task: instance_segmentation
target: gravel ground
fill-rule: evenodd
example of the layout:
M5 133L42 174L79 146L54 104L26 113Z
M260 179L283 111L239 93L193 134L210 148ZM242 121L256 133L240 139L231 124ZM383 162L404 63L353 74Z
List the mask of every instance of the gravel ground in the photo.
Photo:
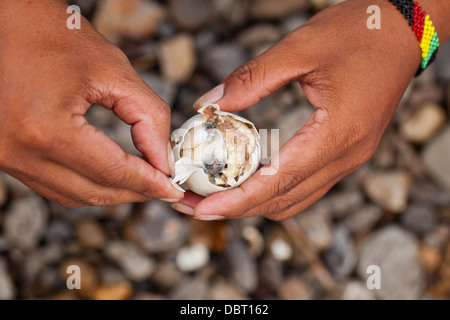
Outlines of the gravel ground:
M214 222L199 222L176 212L167 204L157 200L146 203L100 208L67 209L43 199L18 181L0 173L0 299L376 299L446 299L450 298L450 96L450 42L440 48L438 60L410 85L373 158L354 173L340 182L323 198L303 213L283 222L274 222L260 218ZM301 25L314 13L338 1L322 0L185 0L156 1L136 0L79 0L71 2L80 5L83 14L111 41L123 49L140 75L172 108L172 124L175 129L193 114L192 103L237 67L268 48L290 31ZM313 110L298 85L291 84L242 113L260 128L280 128L281 140L286 141L305 121ZM88 121L106 133L128 152L138 154L132 143L128 126L118 121L112 113L94 105L87 114ZM81 290L68 290L66 285L68 265L78 265L81 270ZM381 271L381 290L370 290L366 284L370 265L378 265Z

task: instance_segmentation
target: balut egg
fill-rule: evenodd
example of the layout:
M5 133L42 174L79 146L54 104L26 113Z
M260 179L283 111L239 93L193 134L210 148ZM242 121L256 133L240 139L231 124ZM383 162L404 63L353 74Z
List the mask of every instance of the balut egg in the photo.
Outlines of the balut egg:
M253 123L239 116L226 112L220 111L219 105L214 104L205 106L198 110L199 114L189 119L178 129L173 132L171 136L175 166L175 171L172 175L172 182L181 186L183 190L190 190L200 195L205 196L238 186L255 173L259 166L261 154L260 137Z

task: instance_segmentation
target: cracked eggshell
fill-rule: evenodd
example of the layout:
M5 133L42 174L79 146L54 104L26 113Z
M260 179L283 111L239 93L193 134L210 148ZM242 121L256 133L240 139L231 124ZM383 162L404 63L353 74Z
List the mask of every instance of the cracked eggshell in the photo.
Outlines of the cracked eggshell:
M194 116L186 121L180 128L175 130L171 135L171 139L175 164L175 171L172 177L172 183L177 186L181 186L185 190L190 190L205 197L214 193L230 189L238 186L255 173L259 166L261 154L259 134L253 123L246 119L231 113L220 111L219 105L214 104L205 106L198 110L199 114ZM254 152L250 155L247 163L251 163L250 169L243 174L230 186L225 187L214 184L210 181L208 175L204 170L203 163L196 162L187 157L182 157L181 153L183 143L189 131L196 126L203 125L206 121L203 112L208 107L213 107L215 110L215 114L222 116L230 116L234 119L248 125L254 133L256 146Z

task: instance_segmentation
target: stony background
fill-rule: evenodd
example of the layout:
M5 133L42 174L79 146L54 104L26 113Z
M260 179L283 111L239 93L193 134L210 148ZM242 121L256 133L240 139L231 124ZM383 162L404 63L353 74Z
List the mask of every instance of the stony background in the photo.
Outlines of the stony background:
M450 299L450 125L450 42L440 49L439 60L420 77L412 82L373 159L333 188L322 200L295 218L279 223L259 218L221 222L200 222L175 212L165 203L158 201L104 208L67 209L45 200L11 177L0 175L0 299L58 298L63 299L400 299ZM126 0L79 0L71 2L80 6L84 15L111 41L123 49L140 75L173 109L172 118L174 129L193 114L192 103L203 93L210 89L237 67L269 47L287 33L304 23L311 15L336 1L322 0L177 0L166 1ZM301 125L313 110L298 85L291 84L243 113L260 128L280 128L283 142ZM88 120L106 133L129 152L136 153L130 138L129 128L101 107L93 106L87 115ZM65 289L66 267L72 264L80 265L82 273L82 289L76 292ZM382 290L366 289L366 267L373 264L380 265L382 273Z

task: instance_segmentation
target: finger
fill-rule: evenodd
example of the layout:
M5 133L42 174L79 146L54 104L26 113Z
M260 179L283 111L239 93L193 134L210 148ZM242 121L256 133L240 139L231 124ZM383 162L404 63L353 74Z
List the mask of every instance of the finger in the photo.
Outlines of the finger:
M345 147L341 146L341 141L336 141L338 137L346 139L347 135L342 135L331 119L325 109L320 109L315 111L306 124L294 137L287 142L273 158L271 164L273 168L279 168L274 175L264 175L264 171L260 170L248 180L237 188L212 195L199 203L195 210L195 215L205 215L209 212L216 211L218 215L242 214L260 205L270 199L283 195L340 156Z
M350 169L337 175L332 173L336 166L331 164L311 177L294 189L285 195L279 198L272 199L249 211L240 216L236 216L235 218L244 218L256 216L263 216L275 220L283 220L300 212L313 203L312 199L318 200L319 199L318 195L322 196L338 182L343 178L355 170L356 169Z
M33 180L27 176L16 172L8 172L8 174L14 177L20 181L34 191L45 198L51 201L59 204L63 206L73 208L80 207L81 205L80 203L72 199L63 196L57 192L53 190L46 187L37 181Z
M99 206L112 205L135 202L149 201L149 197L139 193L124 189L105 187L97 184L89 180L85 177L72 170L49 161L43 162L36 161L37 165L31 165L26 173L28 179L38 181L40 185L53 191L64 197L72 200L83 206Z
M103 133L88 125L84 117L78 116L72 119L76 121L74 127L61 129L59 134L53 139L47 158L75 171L84 176L89 180L103 186L124 189L142 194L150 198L162 198L178 200L183 197L183 193L173 187L166 175L154 168L143 159L126 153Z
M168 145L170 133L170 109L166 102L159 97L137 74L132 68L126 57L121 51L122 60L126 61L122 67L127 72L121 72L121 76L107 74L95 84L98 93L92 95L89 99L91 103L97 103L107 108L112 109L117 116L123 121L131 126L131 133L135 146L154 167L167 175L170 175L170 168L168 154Z
M210 104L215 103L219 104L222 110L231 112L241 110L249 107L257 103L261 98L265 97L274 92L284 85L295 79L309 72L310 70L303 55L304 51L298 50L294 53L292 46L294 41L300 41L292 36L288 36L276 45L257 57L237 69L221 83L222 84L203 96L193 105L196 110L206 104Z

